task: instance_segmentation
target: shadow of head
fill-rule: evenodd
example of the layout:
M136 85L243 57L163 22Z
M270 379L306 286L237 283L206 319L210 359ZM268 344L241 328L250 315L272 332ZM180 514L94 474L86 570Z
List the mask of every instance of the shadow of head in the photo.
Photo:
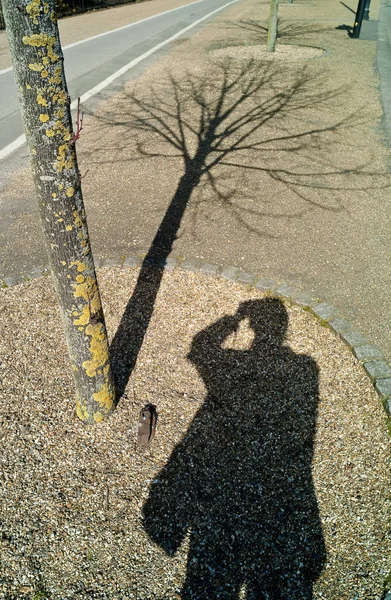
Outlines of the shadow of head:
M286 336L288 325L288 315L285 307L281 300L277 298L268 298L261 300L250 300L240 304L237 313L239 320L248 319L249 324L254 333L253 349L258 344L263 344L268 343L274 346L282 345Z

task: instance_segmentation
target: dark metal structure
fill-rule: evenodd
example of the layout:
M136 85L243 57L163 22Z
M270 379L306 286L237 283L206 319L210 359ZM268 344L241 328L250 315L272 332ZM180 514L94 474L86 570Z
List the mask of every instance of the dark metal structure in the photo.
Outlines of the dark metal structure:
M80 14L89 11L103 9L122 4L131 3L135 2L137 0L57 0L57 15L59 18L76 14ZM5 29L5 24L0 3L0 29Z
M363 19L365 20L369 20L369 14L370 4L371 0L366 0L366 2L364 10L364 15Z
M369 14L370 0L359 0L356 15L355 21L351 35L351 37L356 39L359 38L363 19L369 20Z

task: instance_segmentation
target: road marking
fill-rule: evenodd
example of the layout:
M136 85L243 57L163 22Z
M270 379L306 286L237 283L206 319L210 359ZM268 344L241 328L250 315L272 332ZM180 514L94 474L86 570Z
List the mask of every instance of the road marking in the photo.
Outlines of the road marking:
M205 1L206 0L196 0L196 1L165 11L126 25L118 28L101 33L79 41L75 42L63 47L63 50L79 45L104 36L110 34L126 29L153 19L167 14ZM13 66L0 70L0 76L8 72L13 70Z
M112 30L101 33L93 36L70 44L64 47L64 50L68 48L73 47L86 42L123 30L159 17L178 10L206 1L204 0L196 0L196 1L171 9L143 19Z
M156 52L185 33L213 15L227 7L239 1L237 0L231 0L227 3L204 16L183 29L166 40L158 44L123 67L81 96L80 101L81 103L85 102L97 94L126 72ZM26 141L25 135L23 134L4 148L0 150L0 161L23 145ZM77 100L74 100L71 104L71 109L77 108Z
M1 160L7 157L7 156L15 151L20 147L26 142L26 138L24 134L23 134L17 138L7 146L0 150L0 160Z
M116 79L163 47L170 43L205 20L228 6L237 2L239 0L232 0L221 7L211 12L199 19L164 41L158 44L120 69L84 94L80 98L81 103L85 102L109 85Z

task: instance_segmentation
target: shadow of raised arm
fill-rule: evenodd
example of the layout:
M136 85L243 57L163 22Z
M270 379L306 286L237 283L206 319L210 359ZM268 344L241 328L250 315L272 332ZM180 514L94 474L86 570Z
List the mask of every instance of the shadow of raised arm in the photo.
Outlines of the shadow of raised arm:
M313 583L319 575L325 562L325 550L312 476L312 463L318 400L318 371L315 361L308 356L295 354L284 342L288 324L287 313L280 299L269 298L242 303L234 316L225 316L195 335L188 358L196 367L207 389L207 395L184 436L151 487L150 494L143 508L144 526L150 537L170 554L176 553L187 534L190 538L186 578L181 597L186 600L224 598L237 600L241 588L245 584L248 600L257 598L311 600ZM242 319L248 320L255 337L247 350L226 349L224 343Z

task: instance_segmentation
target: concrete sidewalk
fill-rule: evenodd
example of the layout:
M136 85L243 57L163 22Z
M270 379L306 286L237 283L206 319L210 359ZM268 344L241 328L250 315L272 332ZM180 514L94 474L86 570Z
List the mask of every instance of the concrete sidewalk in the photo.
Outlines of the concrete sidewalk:
M379 12L379 17L377 53L377 65L380 77L380 85L383 110L383 121L382 123L386 138L386 142L391 148L391 7L386 0L382 0Z

